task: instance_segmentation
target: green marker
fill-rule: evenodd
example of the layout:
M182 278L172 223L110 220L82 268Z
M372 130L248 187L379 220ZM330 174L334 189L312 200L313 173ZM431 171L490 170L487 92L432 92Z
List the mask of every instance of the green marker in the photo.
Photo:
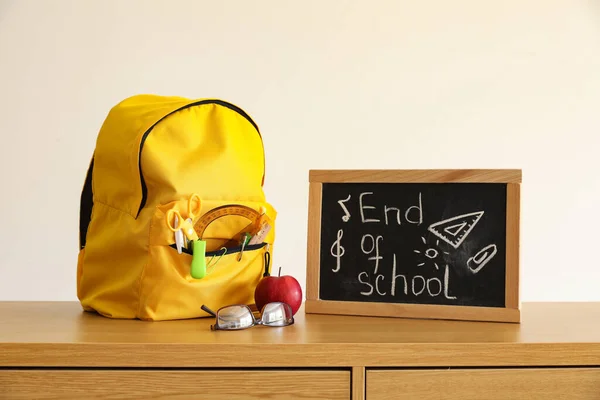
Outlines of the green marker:
M201 279L205 277L206 273L206 262L205 258L206 250L206 242L202 240L194 240L192 243L192 254L193 252L191 267L191 276L195 279Z

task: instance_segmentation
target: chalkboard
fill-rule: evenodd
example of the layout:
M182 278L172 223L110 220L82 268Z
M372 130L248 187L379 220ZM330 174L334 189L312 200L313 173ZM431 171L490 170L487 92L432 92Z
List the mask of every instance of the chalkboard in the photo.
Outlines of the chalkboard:
M314 226L309 231L309 255L306 286L313 285L307 296L308 310L324 310L350 314L356 306L369 311L356 314L404 316L518 322L518 205L520 170L412 170L404 171L318 171L313 173L310 216Z

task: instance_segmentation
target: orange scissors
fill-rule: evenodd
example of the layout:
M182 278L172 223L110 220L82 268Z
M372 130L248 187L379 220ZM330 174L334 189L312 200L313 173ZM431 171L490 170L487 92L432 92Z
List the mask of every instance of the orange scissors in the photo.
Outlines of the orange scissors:
M182 234L186 236L189 241L194 241L199 239L199 238L193 227L193 221L196 216L199 215L201 208L201 200L198 194L192 194L188 201L188 209L187 218L183 218L179 211L172 209L168 210L166 214L166 222L169 229L175 233L175 237L178 248L178 252L180 249L182 239ZM193 206L195 202L196 206ZM182 224L179 224L180 220Z

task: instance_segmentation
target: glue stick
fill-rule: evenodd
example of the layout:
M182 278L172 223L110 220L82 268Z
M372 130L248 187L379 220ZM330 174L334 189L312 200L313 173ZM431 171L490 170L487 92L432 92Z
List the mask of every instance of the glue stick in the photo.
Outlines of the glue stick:
M206 242L203 240L194 240L192 243L192 251L191 276L195 279L201 279L205 277L206 273L206 261L205 257L206 251Z

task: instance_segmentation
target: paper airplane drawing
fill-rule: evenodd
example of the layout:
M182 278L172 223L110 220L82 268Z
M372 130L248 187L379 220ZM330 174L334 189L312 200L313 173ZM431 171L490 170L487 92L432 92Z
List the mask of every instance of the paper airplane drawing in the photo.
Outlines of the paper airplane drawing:
M483 215L484 211L475 212L457 216L431 224L428 229L432 233L452 246L456 249L459 247L466 238Z

